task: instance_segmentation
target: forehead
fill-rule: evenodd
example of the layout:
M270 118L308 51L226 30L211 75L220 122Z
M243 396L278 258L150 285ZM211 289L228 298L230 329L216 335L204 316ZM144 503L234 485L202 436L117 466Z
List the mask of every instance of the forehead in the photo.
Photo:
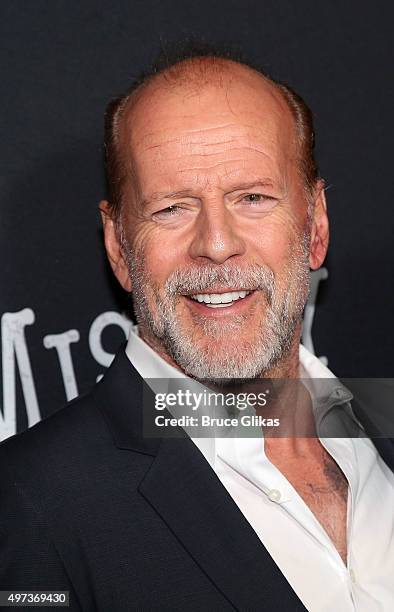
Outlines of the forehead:
M171 85L158 79L147 85L126 113L122 127L122 146L125 159L131 161L138 179L142 181L159 181L165 176L170 179L171 174L182 175L185 180L204 178L222 173L228 177L233 173L250 173L253 167L274 176L283 174L286 165L296 159L295 127L292 115L280 92L264 78L244 68L224 74L221 78L205 79L204 83L182 81Z

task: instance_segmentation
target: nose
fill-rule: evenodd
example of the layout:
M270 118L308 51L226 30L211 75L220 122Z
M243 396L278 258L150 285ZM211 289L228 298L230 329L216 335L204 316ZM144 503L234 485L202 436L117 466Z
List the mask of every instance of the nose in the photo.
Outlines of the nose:
M244 240L240 236L237 230L236 223L229 210L225 207L224 203L211 203L202 207L194 226L194 236L189 248L189 254L191 258L196 259L203 258L217 264L222 264L231 257L244 254L246 246Z

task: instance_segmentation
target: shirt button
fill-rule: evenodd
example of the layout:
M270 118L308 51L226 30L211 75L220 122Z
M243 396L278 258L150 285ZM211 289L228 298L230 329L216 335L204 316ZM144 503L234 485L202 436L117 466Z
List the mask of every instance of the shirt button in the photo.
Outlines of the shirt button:
M268 493L268 496L270 500L274 502L278 502L280 500L281 496L281 494L279 490L275 489L271 489Z
M352 583L355 583L356 581L355 573L354 573L353 569L350 569L349 572L350 579Z

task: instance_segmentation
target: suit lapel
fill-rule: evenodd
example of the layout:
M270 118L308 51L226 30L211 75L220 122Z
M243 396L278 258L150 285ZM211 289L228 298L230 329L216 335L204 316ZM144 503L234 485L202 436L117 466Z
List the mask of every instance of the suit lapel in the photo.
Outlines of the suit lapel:
M241 610L252 609L264 609L264 604L292 610L306 610L262 544L209 465L190 439L163 439L156 458L139 487L140 492L153 507L204 572L234 607Z

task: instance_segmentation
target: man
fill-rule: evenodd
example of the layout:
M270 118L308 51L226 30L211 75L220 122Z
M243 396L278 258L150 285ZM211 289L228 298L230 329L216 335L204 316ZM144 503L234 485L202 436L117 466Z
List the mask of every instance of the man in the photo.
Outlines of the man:
M130 610L315 610L368 611L393 609L392 571L394 567L393 518L390 508L394 502L393 447L380 444L381 456L365 432L361 414L355 414L351 395L317 359L300 346L301 318L308 292L309 271L322 265L328 246L328 223L323 181L319 179L313 156L313 130L310 112L297 94L244 64L210 54L183 59L149 76L111 105L107 117L106 145L109 199L100 203L108 258L118 281L132 295L138 327L94 390L28 431L0 445L2 472L2 589L69 590L72 609L113 611ZM325 438L314 435L275 437L159 438L144 436L144 379L175 379L201 384L243 387L249 379L307 379L314 410L324 405L322 419L335 412L357 433L352 437ZM330 379L330 396L313 383L313 378Z

